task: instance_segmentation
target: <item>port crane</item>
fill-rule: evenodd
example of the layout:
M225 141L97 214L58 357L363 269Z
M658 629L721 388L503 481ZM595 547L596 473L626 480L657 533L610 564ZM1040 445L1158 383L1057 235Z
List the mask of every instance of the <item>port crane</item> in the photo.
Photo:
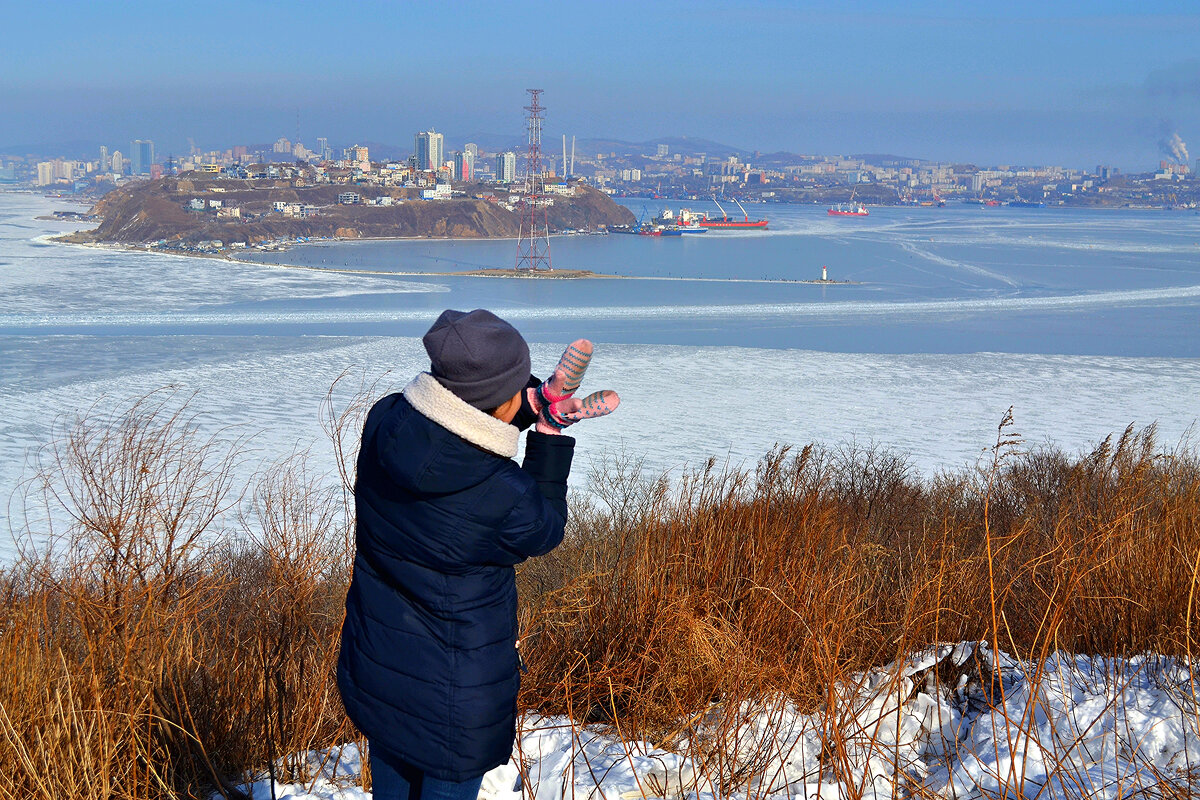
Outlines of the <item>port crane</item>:
M712 195L712 199L720 211L723 219L729 220L730 218L726 211L717 199L716 195ZM743 214L745 221L749 221L748 213L737 198L733 198L734 203L736 204Z
M734 198L735 203L742 212L744 216L744 221L749 221L748 213L744 208L738 199Z

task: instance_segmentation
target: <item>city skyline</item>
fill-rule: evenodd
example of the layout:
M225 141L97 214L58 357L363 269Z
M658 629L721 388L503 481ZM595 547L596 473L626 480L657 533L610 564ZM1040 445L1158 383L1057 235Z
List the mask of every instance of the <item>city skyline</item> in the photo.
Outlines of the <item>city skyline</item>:
M946 10L931 2L859 4L853 16L831 4L752 2L729 14L729 6L699 1L667 14L628 4L559 7L541 3L462 4L452 17L423 7L366 2L352 12L334 7L288 9L218 2L205 12L134 2L115 14L108 9L62 1L16 9L7 16L12 30L35 30L54 14L53 37L17 36L0 55L7 80L0 90L0 147L82 139L114 145L152 138L159 154L184 152L189 138L204 150L298 136L304 143L372 141L404 146L416 130L444 131L448 144L490 135L520 135L520 104L529 85L546 88L547 135L646 141L669 136L703 137L748 150L806 153L879 153L942 161L1090 166L1107 162L1128 170L1151 168L1174 134L1185 142L1200 136L1200 59L1194 57L1200 14L1180 1L1157 4L1154 13L1132 12L1108 1L1043 6L962 4ZM522 44L531 18L537 20L534 44Z

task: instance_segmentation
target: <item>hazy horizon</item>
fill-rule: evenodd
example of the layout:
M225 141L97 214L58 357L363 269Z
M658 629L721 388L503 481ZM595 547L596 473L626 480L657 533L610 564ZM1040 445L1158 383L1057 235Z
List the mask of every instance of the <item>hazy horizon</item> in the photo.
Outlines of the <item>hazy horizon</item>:
M189 138L204 150L296 137L311 147L319 136L334 142L374 141L410 148L413 132L431 128L447 133L448 146L479 132L520 137L526 87L543 87L548 142L563 134L639 142L672 135L705 138L749 151L819 154L882 153L950 162L1044 164L1091 168L1102 163L1142 172L1157 164L1172 133L1187 141L1200 136L1200 14L1190 2L1160 2L1152 12L1130 11L1118 2L1039 4L930 3L858 3L853 15L830 3L753 2L737 5L703 2L661 8L629 3L558 6L539 2L458 4L451 10L372 1L348 8L299 6L292 8L220 0L197 9L139 2L110 7L56 1L12 9L6 16L10 35L0 59L6 80L0 87L0 146L91 140L119 149L135 138L153 139L159 153L186 153Z

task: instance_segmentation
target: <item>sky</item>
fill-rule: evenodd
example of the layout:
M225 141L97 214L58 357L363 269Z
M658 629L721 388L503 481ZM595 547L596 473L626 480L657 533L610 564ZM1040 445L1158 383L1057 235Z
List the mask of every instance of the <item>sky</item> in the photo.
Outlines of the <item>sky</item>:
M371 140L411 148L413 132L432 128L446 134L448 150L484 134L521 136L525 88L543 88L548 141L567 135L639 142L672 135L706 138L744 149L815 154L880 153L982 165L1047 164L1092 168L1101 163L1145 171L1158 163L1161 143L1176 133L1200 155L1200 2L1115 2L933 1L889 2L623 2L270 2L215 0L200 4L130 0L120 3L9 2L0 13L0 147L83 140L125 150L134 138L151 138L160 154L186 152L188 138L206 150L299 137L311 147L321 135L337 146Z

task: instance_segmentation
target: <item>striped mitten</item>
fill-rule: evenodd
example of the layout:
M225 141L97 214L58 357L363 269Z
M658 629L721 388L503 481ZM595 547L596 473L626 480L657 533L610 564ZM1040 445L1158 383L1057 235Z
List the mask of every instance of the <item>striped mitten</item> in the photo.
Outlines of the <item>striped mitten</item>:
M548 434L560 434L567 427L581 420L605 416L613 412L619 406L620 398L614 390L602 390L591 394L582 399L571 397L551 404L543 408L536 425L536 431Z
M571 398L577 390L590 361L594 347L590 340L580 339L571 343L563 353L549 379L536 388L527 389L527 399L534 413L540 416L543 410L555 403Z

